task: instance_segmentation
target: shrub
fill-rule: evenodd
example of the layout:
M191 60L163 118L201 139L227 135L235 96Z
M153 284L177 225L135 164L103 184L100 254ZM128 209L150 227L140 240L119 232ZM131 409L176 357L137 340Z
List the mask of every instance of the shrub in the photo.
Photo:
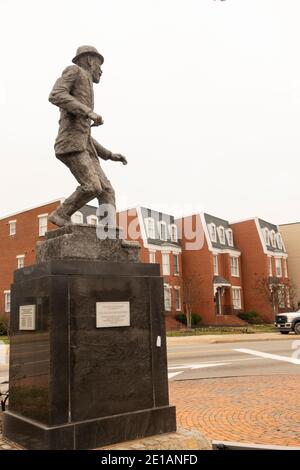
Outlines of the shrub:
M264 323L262 318L254 311L251 311L247 312L240 312L238 315L239 318L249 323L250 324L262 324Z
M196 314L192 314L191 317L191 321L192 327L195 327L199 325L202 321L202 319L200 315ZM175 318L176 320L185 325L187 325L187 322L186 315L181 313L182 314L177 314Z
M6 336L8 335L9 323L8 316L3 314L0 314L0 336Z

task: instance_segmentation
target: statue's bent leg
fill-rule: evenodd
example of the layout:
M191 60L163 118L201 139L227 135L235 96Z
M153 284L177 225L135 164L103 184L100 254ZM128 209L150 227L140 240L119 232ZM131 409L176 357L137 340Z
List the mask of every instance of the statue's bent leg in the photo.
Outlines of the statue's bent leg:
M107 225L115 227L116 225L116 207L115 192L109 180L100 165L98 160L94 159L93 161L94 169L98 176L102 189L101 193L97 196L99 205L98 215L100 224L101 223L101 219L105 219L107 224Z
M59 226L71 224L71 215L81 208L95 197L97 197L102 191L101 183L92 163L91 158L88 152L81 152L68 155L60 156L58 157L70 170L76 179L80 184L74 193L66 199L60 207L49 216L49 221Z

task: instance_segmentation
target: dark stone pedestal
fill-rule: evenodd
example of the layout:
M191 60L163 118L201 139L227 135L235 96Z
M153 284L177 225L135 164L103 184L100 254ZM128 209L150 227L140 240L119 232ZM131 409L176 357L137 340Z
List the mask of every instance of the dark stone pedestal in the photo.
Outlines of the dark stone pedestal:
M58 260L43 263L16 271L12 291L10 368L10 391L9 410L5 413L3 427L5 436L29 449L88 449L156 434L176 431L175 407L169 406L167 372L165 330L163 312L163 284L158 265L135 263L119 263L77 260ZM96 302L115 302L130 301L130 326L96 328ZM19 307L25 305L36 305L36 329L32 331L19 331Z

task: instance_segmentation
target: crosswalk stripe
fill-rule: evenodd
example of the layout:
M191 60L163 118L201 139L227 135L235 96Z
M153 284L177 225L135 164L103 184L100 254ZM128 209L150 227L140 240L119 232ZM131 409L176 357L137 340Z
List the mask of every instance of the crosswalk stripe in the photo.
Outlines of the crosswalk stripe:
M258 351L249 349L245 349L241 348L242 349L233 349L234 351L241 352L246 354L250 354L256 356L268 359L287 362L292 363L290 364L300 365L300 359L298 359L291 357L277 355Z

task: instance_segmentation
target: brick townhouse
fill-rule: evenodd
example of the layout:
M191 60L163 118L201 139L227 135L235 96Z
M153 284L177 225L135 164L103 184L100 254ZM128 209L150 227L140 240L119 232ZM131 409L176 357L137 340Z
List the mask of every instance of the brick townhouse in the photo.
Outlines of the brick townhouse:
M245 324L236 316L244 307L242 280L241 259L241 251L237 248L232 229L227 221L205 213L202 213L176 220L182 242L183 283L186 299L191 305L192 312L201 316L203 323L213 325L234 325Z
M258 218L251 219L230 224L233 230L235 241L242 253L242 266L244 301L244 307L246 311L255 311L262 316L265 321L272 322L276 313L291 309L290 288L290 283L287 260L288 256L278 226L270 223Z
M0 219L0 314L10 312L10 288L13 278L13 272L18 268L35 264L36 260L35 246L38 240L42 240L46 231L57 227L47 221L47 217L54 209L60 205L61 199L60 199L26 210L9 215ZM85 206L81 210L75 213L72 217L73 223L88 223L97 224L96 208L91 206Z
M292 223L283 225L280 225L280 230L287 252L288 252L289 276L291 280L293 293L294 293L294 303L296 307L300 304L300 222L296 223Z
M117 214L118 220L118 225L124 229L124 238L138 241L141 246L140 258L143 263L156 263L160 264L161 274L164 280L164 291L166 322L167 327L169 328L175 325L174 318L178 313L182 312L183 305L182 292L182 272L181 247L178 238L178 231L174 216L143 207L138 207L126 210Z

